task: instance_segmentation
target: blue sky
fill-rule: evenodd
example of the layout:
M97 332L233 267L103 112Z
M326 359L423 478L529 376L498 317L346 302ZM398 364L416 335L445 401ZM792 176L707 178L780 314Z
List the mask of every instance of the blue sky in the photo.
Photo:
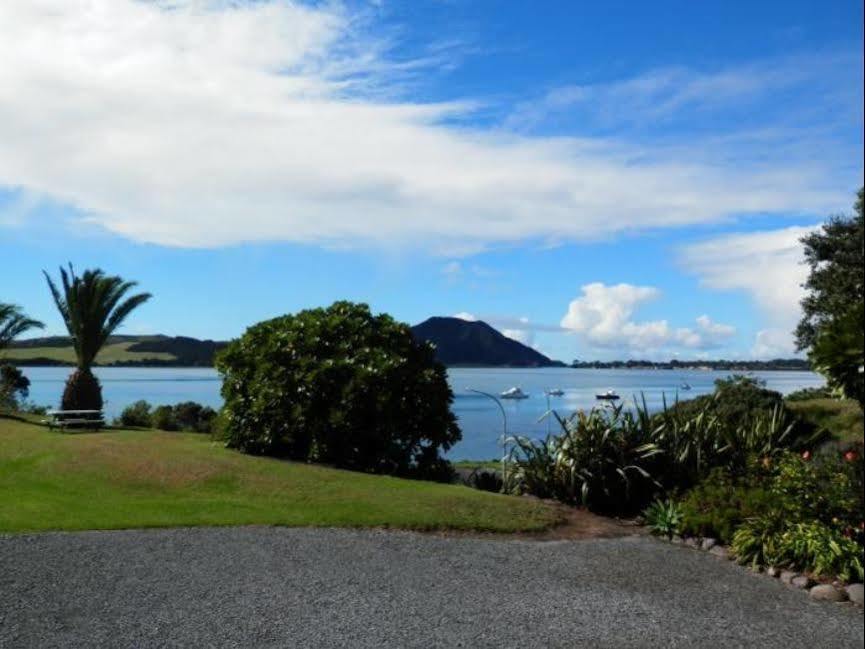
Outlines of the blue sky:
M21 304L54 334L63 331L40 274L67 261L136 279L156 297L130 319L124 331L228 338L261 319L342 299L359 300L413 324L435 314L479 318L557 358L789 356L803 273L799 238L828 214L849 211L863 176L862 4L858 2L605 3L430 0L333 3L41 0L13 0L0 6L0 58L17 63L0 70L0 253L13 272L0 287L0 300Z

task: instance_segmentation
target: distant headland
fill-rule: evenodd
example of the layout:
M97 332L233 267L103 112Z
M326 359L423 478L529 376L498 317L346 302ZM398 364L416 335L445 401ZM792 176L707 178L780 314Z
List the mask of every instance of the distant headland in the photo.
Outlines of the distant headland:
M438 360L450 367L505 367L520 368L571 367L581 369L627 369L749 371L811 370L806 359L743 360L673 360L665 361L637 360L574 360L570 365L548 357L536 350L506 336L485 322L464 320L451 317L432 317L411 328L416 339L431 342L435 347ZM182 336L150 335L118 335L110 337L97 359L96 366L131 367L213 367L215 354L227 345L226 341L203 340ZM70 337L54 336L15 341L4 353L5 359L19 366L70 366L76 363Z

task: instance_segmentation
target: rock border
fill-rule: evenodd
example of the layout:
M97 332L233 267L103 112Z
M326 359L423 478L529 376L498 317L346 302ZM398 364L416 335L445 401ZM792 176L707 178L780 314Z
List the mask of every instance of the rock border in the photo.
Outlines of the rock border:
M808 593L812 600L837 603L848 603L863 609L863 583L844 584L839 580L818 582L808 574L771 566L766 567L755 565L756 566L744 566L755 574L762 574L771 579L776 579L788 586ZM710 537L698 537L674 535L670 537L664 536L654 536L656 538L674 545L685 547L712 555L723 560L735 561L735 558L729 548L719 543L717 539Z

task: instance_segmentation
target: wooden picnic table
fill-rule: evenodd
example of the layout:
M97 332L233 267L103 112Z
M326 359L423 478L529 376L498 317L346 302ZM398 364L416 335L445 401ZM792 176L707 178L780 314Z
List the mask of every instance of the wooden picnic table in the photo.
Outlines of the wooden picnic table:
M50 418L47 422L50 428L59 427L61 430L70 427L79 427L100 428L105 425L103 411L99 410L51 410L46 413Z

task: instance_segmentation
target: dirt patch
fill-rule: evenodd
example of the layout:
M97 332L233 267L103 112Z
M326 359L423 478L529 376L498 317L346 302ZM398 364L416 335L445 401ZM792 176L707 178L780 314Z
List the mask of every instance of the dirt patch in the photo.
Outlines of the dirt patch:
M565 522L542 533L521 536L526 536L538 540L577 540L607 538L615 538L647 534L646 529L632 520L626 520L606 517L595 514L587 510L559 505Z
M545 504L556 510L560 517L560 522L549 529L539 532L489 533L455 530L434 531L430 533L443 536L460 536L478 538L491 538L505 540L530 540L539 541L584 540L648 535L646 528L631 520L607 517L595 514L585 509L566 506L556 501L539 499L528 496L523 496Z

